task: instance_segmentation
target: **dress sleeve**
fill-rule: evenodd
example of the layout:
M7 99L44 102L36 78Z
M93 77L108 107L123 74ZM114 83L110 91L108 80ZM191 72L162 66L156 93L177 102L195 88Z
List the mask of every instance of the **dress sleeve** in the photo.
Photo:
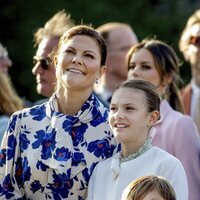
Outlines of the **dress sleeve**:
M0 197L2 197L5 199L21 199L23 196L22 191L23 185L22 172L22 168L20 156L19 136L20 130L20 119L19 115L12 115L9 122L8 127L6 131L1 145L0 156ZM17 184L21 181L21 185Z
M174 133L174 141L176 141L176 143L174 146L174 154L181 162L185 170L189 187L189 199L192 200L198 200L200 196L200 192L199 188L200 184L200 138L198 134L197 128L191 117L184 115L177 123Z

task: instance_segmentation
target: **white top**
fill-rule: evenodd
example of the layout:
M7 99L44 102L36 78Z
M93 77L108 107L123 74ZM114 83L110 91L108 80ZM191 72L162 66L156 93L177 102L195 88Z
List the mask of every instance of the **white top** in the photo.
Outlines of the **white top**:
M149 175L157 175L165 177L171 184L173 186L177 196L177 200L188 200L188 189L186 176L183 168L179 160L174 157L168 153L156 147L151 147L150 149L140 156L132 160L127 161L120 164L119 159L119 153L108 159L99 163L95 168L89 183L88 194L87 200L120 200L124 189L134 180L139 177Z

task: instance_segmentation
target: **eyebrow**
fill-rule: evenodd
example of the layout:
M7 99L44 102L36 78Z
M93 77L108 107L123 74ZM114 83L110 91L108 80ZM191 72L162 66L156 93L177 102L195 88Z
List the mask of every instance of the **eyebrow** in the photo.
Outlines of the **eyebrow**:
M147 61L145 61L140 63L144 64L151 64L151 62ZM136 63L134 62L130 62L130 64Z
M96 57L97 55L94 51L90 50L84 50L84 53L91 53L95 55ZM64 50L71 49L75 51L76 51L76 48L72 47L73 46L69 46Z

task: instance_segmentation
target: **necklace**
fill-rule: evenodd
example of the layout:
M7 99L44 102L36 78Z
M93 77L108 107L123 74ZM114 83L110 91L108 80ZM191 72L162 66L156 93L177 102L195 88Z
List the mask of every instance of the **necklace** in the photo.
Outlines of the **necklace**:
M152 147L151 140L151 138L147 138L145 141L145 144L144 142L143 146L140 147L137 152L133 153L134 154L128 155L128 156L124 158L124 156L123 158L121 153L120 158L120 163L128 161L134 159L138 157L144 153L150 148Z

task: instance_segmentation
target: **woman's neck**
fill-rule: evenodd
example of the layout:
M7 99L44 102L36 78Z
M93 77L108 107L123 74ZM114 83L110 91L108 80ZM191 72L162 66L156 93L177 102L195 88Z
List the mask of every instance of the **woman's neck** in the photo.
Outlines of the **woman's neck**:
M58 108L60 113L61 112L65 114L73 116L77 114L80 109L81 109L83 105L89 97L91 95L91 91L86 92L80 91L73 91L65 89L66 90L60 89L61 90L57 91L56 95L58 103Z

